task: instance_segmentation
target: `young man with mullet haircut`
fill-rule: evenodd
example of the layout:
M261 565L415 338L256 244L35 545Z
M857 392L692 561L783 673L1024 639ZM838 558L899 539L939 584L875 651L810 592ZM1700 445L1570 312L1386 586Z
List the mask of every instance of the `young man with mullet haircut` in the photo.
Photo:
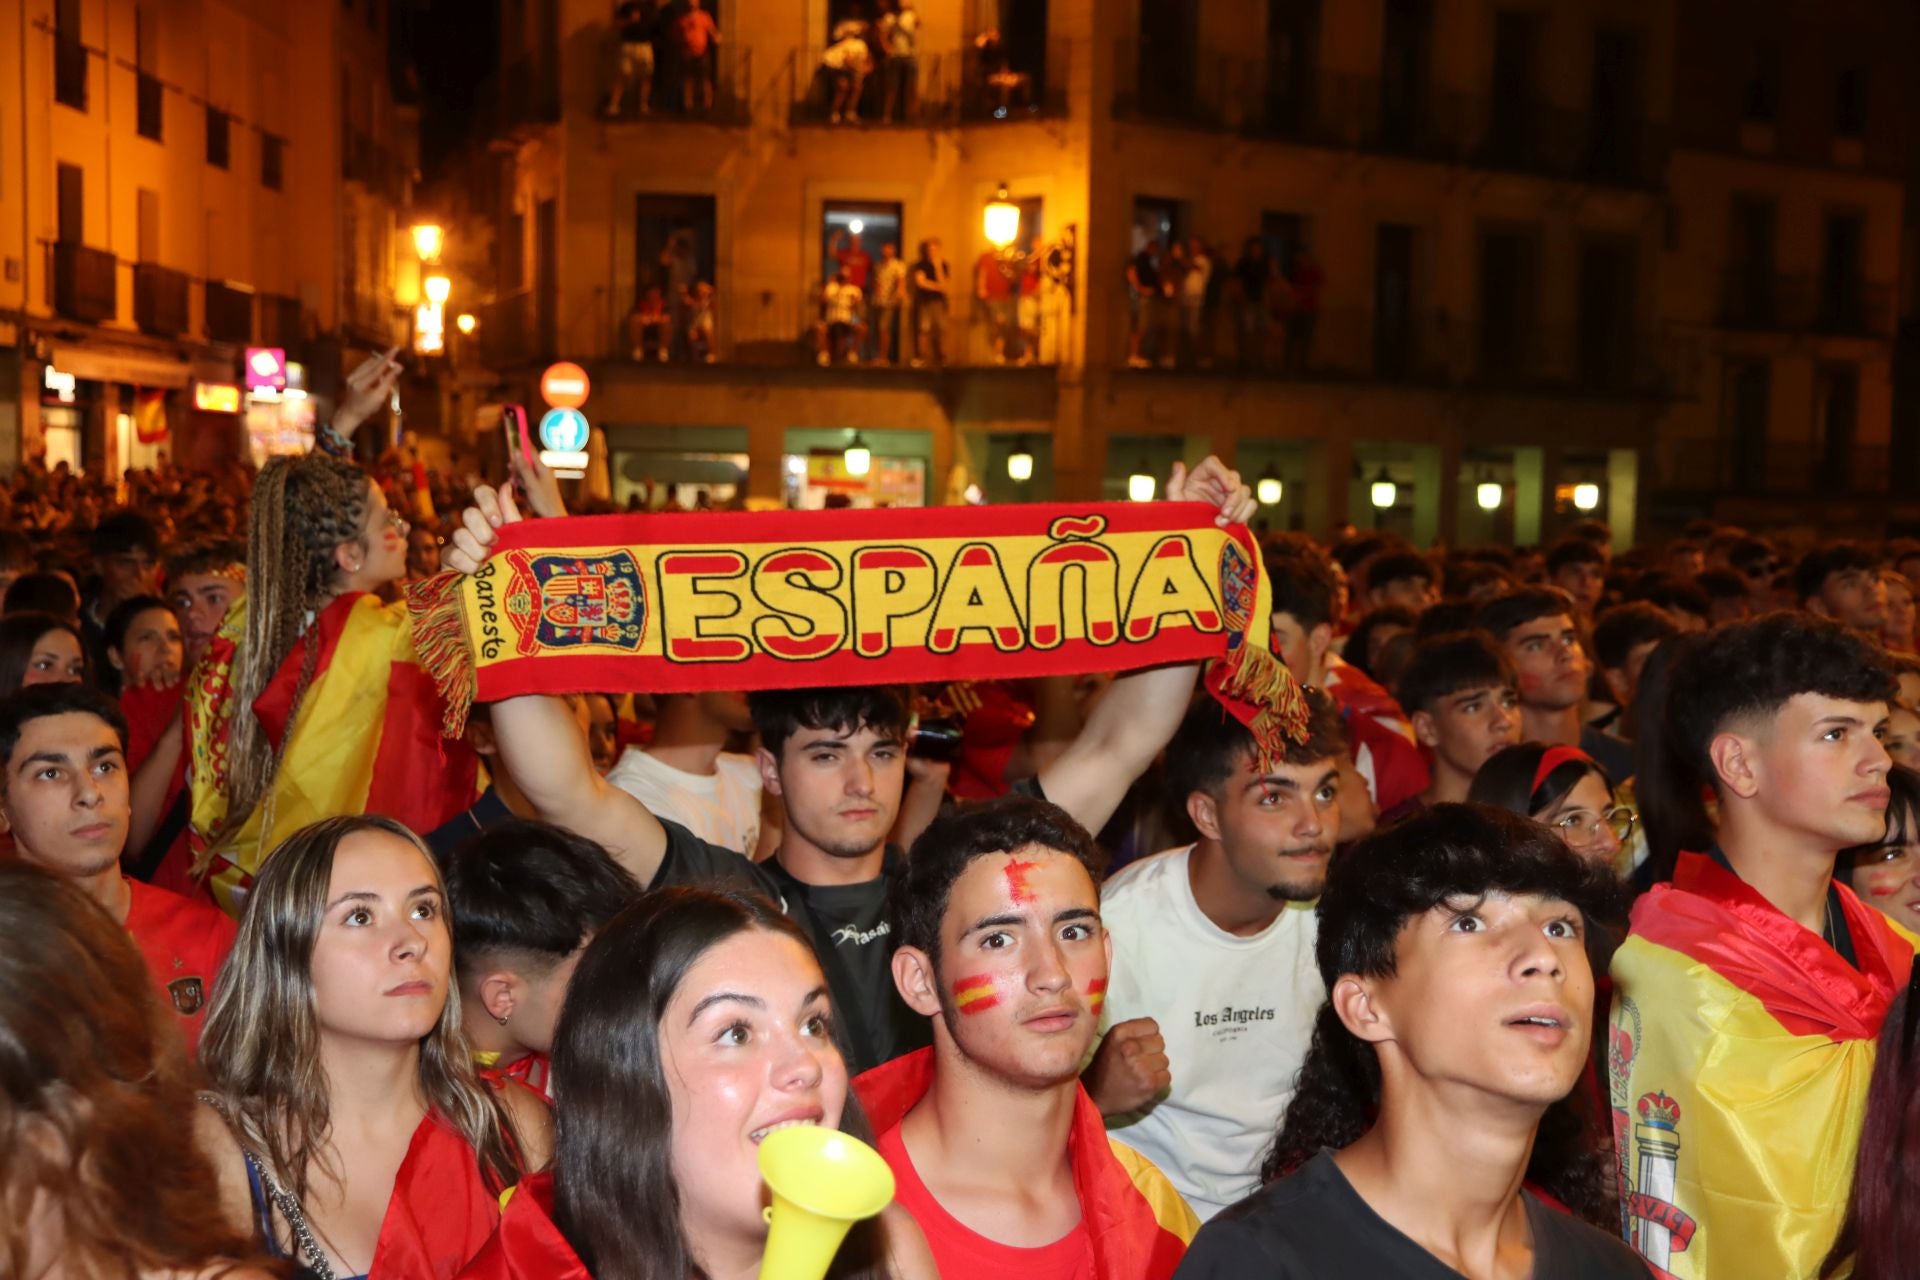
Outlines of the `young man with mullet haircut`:
M1317 1013L1312 1047L1261 1175L1267 1186L1213 1218L1195 1238L1177 1280L1377 1280L1648 1280L1645 1266L1620 1242L1608 1163L1594 1127L1567 1101L1587 1062L1594 986L1583 940L1585 921L1612 893L1609 872L1582 860L1550 831L1517 815L1479 805L1442 804L1354 845L1332 868L1318 906L1317 967L1330 995ZM1570 1213L1550 1208L1533 1188L1554 1196ZM1786 1273L1737 1272L1742 1280Z
M1308 689L1308 733L1263 773L1252 734L1209 699L1196 703L1168 748L1167 786L1199 834L1196 843L1135 862L1102 886L1101 907L1114 950L1113 977L1102 1012L1105 1036L1084 1076L1088 1090L1107 1118L1109 1133L1155 1162L1204 1220L1254 1190L1256 1165L1290 1096L1325 990L1314 967L1313 902L1321 893L1339 824L1338 771L1346 746L1337 710L1324 692Z
M1720 630L1710 643L1686 648L1672 670L1665 722L1687 772L1671 780L1676 796L1698 804L1702 786L1718 798L1717 845L1679 855L1671 884L1654 887L1633 909L1630 934L1614 956L1609 1075L1629 1240L1660 1272L1683 1280L1816 1275L1842 1221L1878 1036L1890 1002L1909 983L1915 941L1833 879L1838 852L1884 838L1890 760L1880 740L1897 684L1877 645L1846 627L1802 614L1778 613Z
M897 1200L919 1223L943 1276L975 1280L1163 1280L1172 1274L1197 1224L1189 1208L1150 1161L1107 1137L1098 1109L1080 1085L1079 1070L1093 1044L1109 973L1111 944L1101 925L1093 839L1056 805L1013 794L938 817L917 841L904 875L893 883L889 907L900 928L891 972L903 1000L932 1025L933 1046L866 1073L854 1085L897 1181Z

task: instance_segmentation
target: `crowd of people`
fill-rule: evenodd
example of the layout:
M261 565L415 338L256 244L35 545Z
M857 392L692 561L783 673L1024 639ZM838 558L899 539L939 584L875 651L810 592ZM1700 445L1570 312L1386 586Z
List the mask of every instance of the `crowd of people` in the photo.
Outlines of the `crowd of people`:
M1920 816L1912 591L1920 544L1783 546L1721 525L1615 555L1603 525L1581 524L1547 550L1425 552L1379 535L1264 538L1274 652L1304 691L1305 726L1275 759L1201 687L1197 664L1063 678L721 693L526 695L478 707L454 741L398 583L479 571L508 523L566 514L557 484L530 460L499 490L354 463L354 438L398 372L380 357L355 372L313 455L272 460L254 477L137 476L112 510L72 475L19 472L0 549L0 1109L0 1271L12 1276L751 1277L768 1242L758 1145L791 1125L833 1127L871 1142L895 1174L895 1205L851 1232L828 1273L840 1277L1800 1277L1905 1275L1912 1244L1913 951L1920 928ZM1240 476L1211 458L1164 488L1240 524L1255 510ZM407 516L439 505L460 517L417 544Z
M1305 370L1311 357L1325 283L1324 271L1304 245L1296 245L1285 268L1270 254L1265 237L1248 237L1238 258L1228 262L1226 246L1212 245L1198 236L1163 243L1151 235L1141 242L1125 266L1129 306L1129 364L1136 368L1206 367L1231 360L1240 370L1280 369L1293 374Z

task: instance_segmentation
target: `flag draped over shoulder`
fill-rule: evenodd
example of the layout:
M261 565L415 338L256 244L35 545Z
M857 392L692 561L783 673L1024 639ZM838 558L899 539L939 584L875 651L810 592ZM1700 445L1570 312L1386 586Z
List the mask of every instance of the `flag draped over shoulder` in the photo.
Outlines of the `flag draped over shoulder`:
M1879 1030L1888 1006L1910 977L1915 941L1841 886L1838 893L1859 961L1858 969L1707 855L1681 854L1671 885L1655 887L1633 909L1631 933L1614 957L1609 1059L1610 1102L1622 1179L1622 1214L1628 1239L1660 1275L1690 1280L1812 1277L1834 1242L1844 1215Z
M231 838L220 838L227 817L229 728L235 712L233 678L244 637L245 600L238 600L192 675L186 701L196 874L210 874L213 895L224 908L237 915L236 890L244 890L267 852L295 830L324 817L371 812L392 816L417 831L430 831L473 803L479 762L463 741L442 738L445 711L433 681L419 665L404 605L383 606L372 595L356 594L337 598L318 615L252 707L281 759L271 794ZM310 685L295 712L294 702L307 644L319 645Z
M709 513L568 518L506 525L491 558L472 576L442 575L412 588L415 642L449 705L448 733L457 733L467 705L525 694L630 689L662 693L1030 677L1213 659L1207 686L1254 734L1268 760L1304 730L1305 709L1296 684L1269 650L1270 602L1257 547L1244 526L1217 527L1214 508L1202 503L1097 503L785 513Z

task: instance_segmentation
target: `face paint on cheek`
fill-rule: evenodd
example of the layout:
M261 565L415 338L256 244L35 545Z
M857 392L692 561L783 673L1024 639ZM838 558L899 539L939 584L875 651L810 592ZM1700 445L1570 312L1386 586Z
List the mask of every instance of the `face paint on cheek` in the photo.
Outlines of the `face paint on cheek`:
M964 1014L975 1014L997 1006L1001 1002L996 977L990 973L957 979L952 986L952 996L955 1007Z
M1870 896L1876 898L1890 897L1898 891L1901 885L1897 882L1883 886L1870 884L1866 888Z
M1538 693L1545 687L1546 681L1536 674L1522 671L1519 675L1519 691L1523 694Z
M1034 901L1034 895L1027 882L1027 874L1038 867L1036 863L1016 860L1011 860L1004 866L1003 871L1010 899L1014 904L1026 904Z
M1102 1010L1108 983L1106 978L1092 980L1087 986L1086 991L1089 1011L1097 1016Z

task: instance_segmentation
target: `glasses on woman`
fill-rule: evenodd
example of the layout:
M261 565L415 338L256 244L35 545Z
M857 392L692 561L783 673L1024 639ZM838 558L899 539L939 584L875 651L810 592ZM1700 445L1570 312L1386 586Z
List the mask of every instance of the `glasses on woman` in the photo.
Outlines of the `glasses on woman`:
M388 508L385 515L386 523L403 539L407 538L410 533L412 527L409 521L392 508Z
M1583 808L1569 812L1556 819L1553 825L1569 843L1586 845L1599 841L1602 829L1611 831L1615 839L1625 845L1637 824L1637 812L1626 806L1616 805L1598 813Z

